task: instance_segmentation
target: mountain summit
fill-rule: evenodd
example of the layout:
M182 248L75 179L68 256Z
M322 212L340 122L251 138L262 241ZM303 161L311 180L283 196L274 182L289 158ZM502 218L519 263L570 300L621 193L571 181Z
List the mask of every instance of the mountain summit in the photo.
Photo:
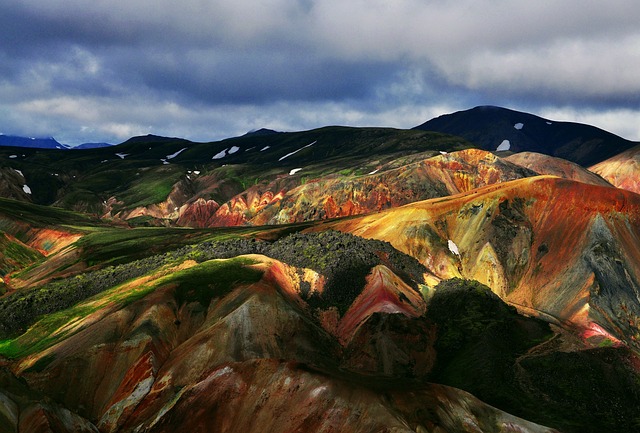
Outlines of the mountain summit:
M479 106L474 108L440 116L415 127L415 129L445 133L462 137L484 150L520 152L525 151L541 153L565 159L586 166L595 164L633 147L638 144L593 126L578 123L553 121L531 114L494 106Z

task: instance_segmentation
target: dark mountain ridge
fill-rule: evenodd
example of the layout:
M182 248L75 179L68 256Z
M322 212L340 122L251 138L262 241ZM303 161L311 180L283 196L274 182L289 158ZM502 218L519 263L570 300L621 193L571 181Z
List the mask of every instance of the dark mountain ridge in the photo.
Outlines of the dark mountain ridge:
M494 106L479 106L474 108L440 116L415 127L415 129L445 133L462 137L485 150L508 150L512 152L528 151L541 153L565 159L587 167L597 163L638 145L638 142L633 142L593 126L578 123L553 121L531 114Z

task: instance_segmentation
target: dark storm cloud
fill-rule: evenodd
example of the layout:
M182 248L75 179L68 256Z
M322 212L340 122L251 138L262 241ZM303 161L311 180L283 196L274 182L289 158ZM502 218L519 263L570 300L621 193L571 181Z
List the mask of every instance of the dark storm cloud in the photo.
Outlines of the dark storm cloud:
M155 0L86 2L82 0L4 0L0 6L0 131L53 134L69 141L119 140L128 134L149 132L203 139L244 132L245 128L265 126L300 129L331 123L411 127L431 116L480 104L506 105L540 114L555 113L607 122L596 126L618 128L618 133L640 139L640 127L634 125L640 99L640 33L636 23L640 8L635 0L618 0L604 4L596 0L555 2L412 0L272 0L256 1L204 0Z

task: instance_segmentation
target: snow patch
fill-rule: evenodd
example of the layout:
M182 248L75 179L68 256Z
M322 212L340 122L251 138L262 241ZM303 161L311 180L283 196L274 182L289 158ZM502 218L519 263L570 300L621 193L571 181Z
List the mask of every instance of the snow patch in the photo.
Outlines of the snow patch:
M102 160L101 163L105 163L109 161L107 160Z
M22 170L14 169L13 170L24 178L24 174L20 171Z
M327 386L324 385L322 386L317 387L310 392L310 396L313 398L315 398L319 396L322 393L327 390Z
M516 123L515 125L514 123L514 128L518 130L521 130L523 128L524 124L522 123Z
M380 169L376 169L368 173L370 175L376 174L379 170Z
M225 367L221 369L216 371L208 377L207 378L206 380L210 380L226 375L234 373L234 369L228 366L225 366Z
M188 148L184 148L172 154L166 156L166 158L167 160L172 159L179 155L182 152Z
M193 171L193 174L198 175L200 174L200 171Z
M115 155L121 158L121 159L125 159L126 156L129 156L129 154L121 153L116 153Z
M548 121L545 123L548 125L552 125L552 122Z
M448 247L451 252L452 253L458 256L460 255L458 247L452 240L448 240Z
M281 161L288 157L293 155L298 152L306 148L311 146L317 142L317 140L299 149L287 154L279 159L278 161Z
M297 168L290 170L289 175L293 175L300 171L301 170L303 169L301 168Z
M232 154L238 152L236 151L240 150L240 148L236 146L233 146L229 149L228 154Z
M25 184L23 187L23 191L27 194L32 194L32 192L29 186Z
M509 140L503 140L501 144L497 147L496 151L504 151L509 150L511 145Z
M440 151L440 154L442 155L446 155L449 153L445 151Z
M17 155L10 155L9 158L12 159L17 158Z
M214 159L221 159L225 157L226 155L227 150L225 147L225 149L219 152L211 158Z
M270 146L266 146L264 147L260 150L261 152L266 150L270 148Z
M159 160L164 164L162 165L167 165L171 164L165 159L163 158Z

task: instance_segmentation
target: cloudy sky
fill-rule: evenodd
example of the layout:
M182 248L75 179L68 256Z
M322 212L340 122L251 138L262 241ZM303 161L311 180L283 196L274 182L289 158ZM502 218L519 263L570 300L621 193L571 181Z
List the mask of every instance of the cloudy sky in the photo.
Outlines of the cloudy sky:
M71 144L94 141L120 142L131 136L151 133L207 141L237 135L262 127L291 131L330 125L413 127L435 116L480 105L500 105L553 119L590 123L633 140L640 140L640 3L636 0L542 0L527 2L515 0L2 0L0 7L0 132L7 134L56 137L61 142Z

